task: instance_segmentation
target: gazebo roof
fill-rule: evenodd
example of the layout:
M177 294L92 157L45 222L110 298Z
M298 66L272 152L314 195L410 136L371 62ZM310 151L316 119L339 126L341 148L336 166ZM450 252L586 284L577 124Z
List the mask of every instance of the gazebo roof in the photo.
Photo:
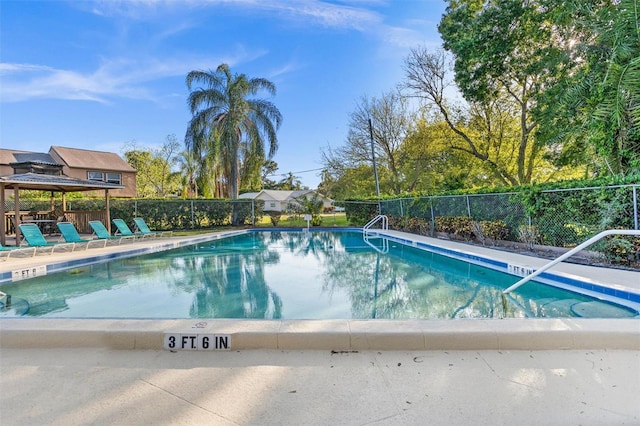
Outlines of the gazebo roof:
M4 176L0 177L0 183L6 189L15 189L17 186L21 189L63 192L75 192L110 189L123 189L123 185L109 183L105 182L73 178L65 175L53 175L30 173L24 173Z

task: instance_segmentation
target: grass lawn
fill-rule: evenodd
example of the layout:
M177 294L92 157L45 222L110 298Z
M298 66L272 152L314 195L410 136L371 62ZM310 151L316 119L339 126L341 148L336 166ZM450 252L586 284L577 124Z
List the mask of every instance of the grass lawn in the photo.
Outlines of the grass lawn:
M345 227L349 225L344 212L339 213L321 214L322 220L321 226L332 226ZM279 224L278 222L278 227L306 227L307 223L304 219L304 215L282 215ZM258 227L273 227L270 216L266 213L261 220L255 225Z
M340 213L322 214L322 222L321 226L326 227L345 227L350 226L346 218L346 214L343 212ZM307 226L307 222L303 219L304 215L282 215L277 227L287 227L302 228ZM221 226L223 227L188 230L175 230L173 234L175 236L189 236L218 231L229 230L233 227L227 226ZM256 225L257 228L273 228L269 214L264 216Z

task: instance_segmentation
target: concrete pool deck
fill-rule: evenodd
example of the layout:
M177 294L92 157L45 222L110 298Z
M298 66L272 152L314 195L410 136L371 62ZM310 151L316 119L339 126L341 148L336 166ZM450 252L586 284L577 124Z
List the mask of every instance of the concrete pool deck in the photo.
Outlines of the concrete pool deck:
M640 424L640 320L556 319L388 321L107 320L4 318L0 322L0 425L35 424L328 425L518 424L527 425L580 424L585 425ZM87 256L109 256L120 251L149 249L159 245L185 243L193 238L172 237L73 252L0 262L0 274L80 259ZM214 351L163 351L163 334L170 333L222 333L231 336L231 350ZM553 270L640 292L640 273L562 263ZM425 240L468 252L487 254L519 264L544 265L544 260L446 241Z
M361 351L355 352L254 350L209 353L91 348L27 349L3 348L0 357L0 422L3 426L26 425L410 425L635 425L640 423L640 352L636 351Z

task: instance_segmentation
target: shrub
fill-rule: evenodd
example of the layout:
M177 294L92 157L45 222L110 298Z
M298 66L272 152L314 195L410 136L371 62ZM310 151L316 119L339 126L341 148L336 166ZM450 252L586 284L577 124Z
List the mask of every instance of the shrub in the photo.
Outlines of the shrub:
M600 250L608 261L614 264L630 265L634 262L640 262L640 238L634 237L615 236L606 239L603 248Z
M268 212L269 216L270 216L270 220L272 224L274 227L278 226L279 223L281 219L281 213L276 211L272 211Z
M518 240L521 242L526 244L529 250L533 250L534 245L540 242L540 234L538 228L535 226L525 225L521 225L518 229Z
M420 235L430 235L430 223L423 219L419 218L408 218L406 224L406 228L409 232L414 233Z
M449 235L454 237L461 238L467 241L470 240L473 234L473 222L471 218L467 216L440 216L436 218L436 229Z
M500 220L493 221L481 221L479 225L484 236L493 240L494 245L496 245L497 240L501 240L506 238L510 234L510 229L504 221Z
M362 203L347 203L346 206L346 215L348 222L354 226L363 226L372 219L378 214L378 204Z

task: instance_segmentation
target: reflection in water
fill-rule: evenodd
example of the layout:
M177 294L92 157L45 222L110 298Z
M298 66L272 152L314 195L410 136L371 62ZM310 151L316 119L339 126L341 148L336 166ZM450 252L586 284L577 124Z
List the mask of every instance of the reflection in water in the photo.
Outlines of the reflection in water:
M91 266L1 286L4 292L29 301L29 316L145 318L243 318L266 319L367 318L407 319L416 318L486 318L540 316L562 317L571 316L610 317L633 316L635 312L610 304L602 303L576 294L540 285L525 286L508 298L502 297L502 290L514 282L511 276L388 241L389 253L384 254L365 243L360 232L255 232L174 250ZM381 248L384 241L374 239L369 241Z

